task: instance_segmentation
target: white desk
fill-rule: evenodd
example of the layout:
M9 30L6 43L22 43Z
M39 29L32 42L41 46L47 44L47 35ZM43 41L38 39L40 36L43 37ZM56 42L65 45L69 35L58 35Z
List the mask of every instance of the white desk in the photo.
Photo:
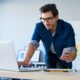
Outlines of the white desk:
M42 71L36 72L18 72L10 71L6 71L0 70L0 77L4 77L13 78L28 79L37 80L79 80L80 78L80 72L46 72Z

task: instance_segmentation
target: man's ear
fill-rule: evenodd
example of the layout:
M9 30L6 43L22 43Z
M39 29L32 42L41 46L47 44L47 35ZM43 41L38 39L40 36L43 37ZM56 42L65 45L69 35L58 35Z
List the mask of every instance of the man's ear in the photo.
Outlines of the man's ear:
M58 15L54 18L56 18L56 22L59 18L59 15Z

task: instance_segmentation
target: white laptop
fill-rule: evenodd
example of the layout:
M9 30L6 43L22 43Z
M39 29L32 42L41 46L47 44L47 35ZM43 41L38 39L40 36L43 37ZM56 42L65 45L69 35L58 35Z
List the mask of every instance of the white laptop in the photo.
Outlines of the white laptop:
M8 41L0 41L0 70L5 70L18 71L40 71L42 69L38 68L27 68L23 70L20 70L17 63L17 59L14 47L13 42L10 40L6 40Z

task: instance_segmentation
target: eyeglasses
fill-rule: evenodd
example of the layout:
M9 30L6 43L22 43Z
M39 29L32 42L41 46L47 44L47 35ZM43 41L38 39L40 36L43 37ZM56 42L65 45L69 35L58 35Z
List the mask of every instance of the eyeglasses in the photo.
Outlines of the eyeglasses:
M54 17L42 18L41 16L40 19L42 22L46 21L49 22L47 21L52 21Z

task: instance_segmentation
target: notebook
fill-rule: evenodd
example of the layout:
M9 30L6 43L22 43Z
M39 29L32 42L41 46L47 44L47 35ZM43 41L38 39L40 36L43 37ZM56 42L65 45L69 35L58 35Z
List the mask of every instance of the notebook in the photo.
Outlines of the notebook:
M39 71L42 69L38 68L24 68L26 69L22 68L19 68L17 63L17 59L14 47L13 42L11 40L7 40L5 41L0 41L0 70L4 70L17 71Z
M73 70L71 69L57 69L52 68L48 69L44 69L44 71L49 72L71 72Z

